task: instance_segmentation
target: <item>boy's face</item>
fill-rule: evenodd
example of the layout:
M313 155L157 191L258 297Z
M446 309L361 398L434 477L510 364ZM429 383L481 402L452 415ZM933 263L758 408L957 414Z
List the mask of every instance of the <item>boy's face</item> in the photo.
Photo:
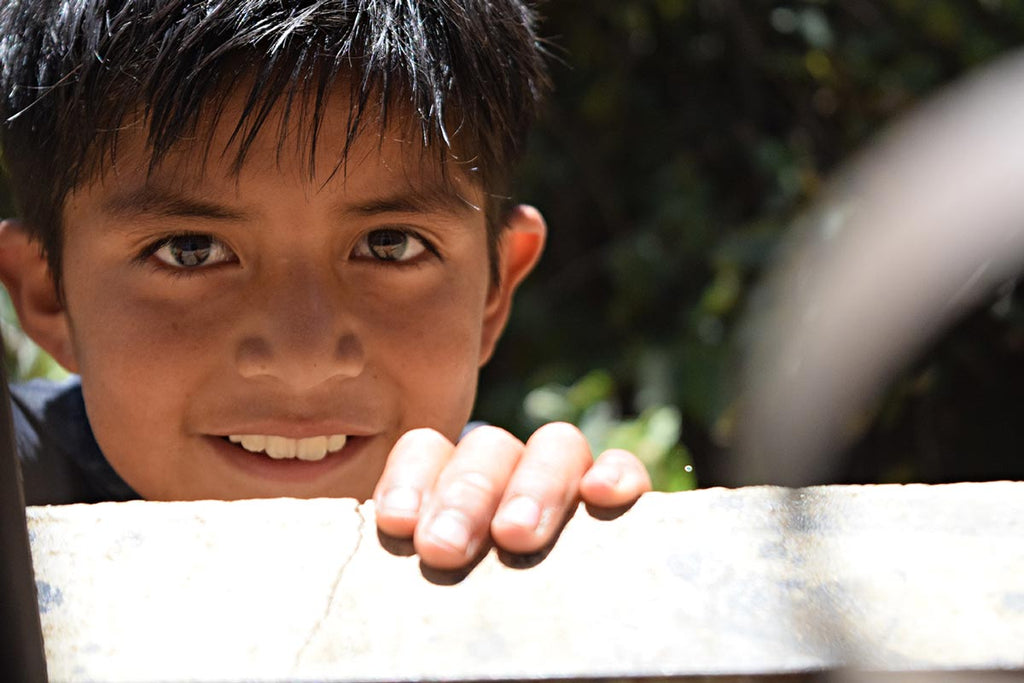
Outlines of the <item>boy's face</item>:
M146 499L240 498L270 496L369 496L395 440L408 429L429 425L455 440L471 414L478 368L489 355L505 321L512 290L532 264L543 240L543 224L511 229L520 243L519 270L501 257L502 286L491 284L482 189L451 166L450 183L443 183L433 157L407 136L370 130L356 143L343 170L331 176L337 161L335 141L344 140L346 103L340 102L322 129L317 178L310 180L298 136L278 141L279 119L267 121L240 174L232 174L233 152L221 156L234 127L231 109L220 119L204 165L202 144L178 148L150 175L143 128L123 132L116 166L70 195L64 211L65 338L45 344L67 367L80 373L90 422L101 449L121 476ZM285 457L294 448L311 460Z

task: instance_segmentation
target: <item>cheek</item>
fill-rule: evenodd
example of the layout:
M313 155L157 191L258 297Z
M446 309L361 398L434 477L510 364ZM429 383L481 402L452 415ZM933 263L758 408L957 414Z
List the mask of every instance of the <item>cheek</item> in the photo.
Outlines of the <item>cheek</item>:
M177 374L202 365L202 360L214 347L208 342L219 337L224 317L198 314L194 305L175 306L164 303L159 305L129 296L101 297L88 301L69 301L69 316L77 361L83 374L104 372L127 373L143 370L151 378L161 373Z
M446 281L437 286L415 289L402 296L392 296L383 301L368 296L366 310L360 317L367 322L367 334L363 341L370 360L369 371L386 373L401 388L402 400L408 412L416 412L415 426L432 425L445 426L445 431L461 431L472 407L475 396L481 340L484 295L480 286L462 281Z
M93 433L104 454L121 476L144 497L180 497L183 478L180 443L187 434L188 407L193 397L205 386L223 351L213 340L227 338L223 326L228 318L224 310L208 310L198 304L170 304L142 296L124 283L93 279L86 283L69 283L68 311L73 345L81 376L86 407Z
M68 313L75 356L84 385L95 393L104 392L104 401L94 401L93 405L110 406L124 414L125 424L134 415L168 409L184 400L195 378L206 372L212 360L221 354L219 346L211 341L224 338L225 312L204 306L201 299L171 303L141 294L122 279L96 277L68 283Z

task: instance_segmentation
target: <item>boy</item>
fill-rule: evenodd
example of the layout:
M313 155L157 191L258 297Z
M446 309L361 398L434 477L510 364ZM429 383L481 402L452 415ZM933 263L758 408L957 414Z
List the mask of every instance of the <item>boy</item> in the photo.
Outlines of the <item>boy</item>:
M478 368L488 359L506 321L513 293L541 253L546 228L536 209L507 206L503 194L546 80L530 9L516 1L298 0L7 0L0 12L2 150L22 219L0 225L0 274L26 331L79 379L58 387L36 384L15 390L15 415L29 503L141 498L160 500L278 496L374 496L381 531L412 538L423 561L442 568L469 563L489 538L512 552L534 552L551 540L577 496L597 506L629 503L651 486L642 465L631 454L611 450L593 462L579 430L559 423L539 429L525 446L503 430L482 426L459 440L474 401Z

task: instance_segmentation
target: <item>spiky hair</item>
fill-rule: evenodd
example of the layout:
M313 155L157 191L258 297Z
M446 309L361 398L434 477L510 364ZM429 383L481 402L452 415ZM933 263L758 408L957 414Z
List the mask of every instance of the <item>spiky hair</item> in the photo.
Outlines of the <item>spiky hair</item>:
M536 34L534 10L525 3L513 0L3 0L0 16L0 150L18 208L39 241L59 282L61 269L62 207L69 192L101 171L116 153L117 130L140 113L147 124L152 166L181 140L199 134L202 122L220 118L230 94L245 97L232 139L235 169L240 169L255 138L277 106L283 106L281 138L290 121L299 125L311 175L329 94L344 87L351 99L346 139L337 143L340 164L356 137L370 126L380 131L398 116L417 127L426 150L435 150L441 163L454 156L471 167L487 192L503 191L509 169L519 155L547 82L542 45Z

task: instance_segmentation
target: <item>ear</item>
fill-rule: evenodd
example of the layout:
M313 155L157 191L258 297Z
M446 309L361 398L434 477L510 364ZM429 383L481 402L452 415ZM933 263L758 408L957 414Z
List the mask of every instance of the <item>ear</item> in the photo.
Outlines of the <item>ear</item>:
M508 319L514 292L536 264L543 250L546 237L546 225L540 212L532 206L519 205L512 210L503 227L499 245L498 270L500 281L491 286L486 305L479 366L484 365L491 356Z
M47 262L39 243L31 237L29 232L21 222L16 220L0 220L0 278L11 299L23 330L58 362L72 373L76 368L67 317L59 297Z

